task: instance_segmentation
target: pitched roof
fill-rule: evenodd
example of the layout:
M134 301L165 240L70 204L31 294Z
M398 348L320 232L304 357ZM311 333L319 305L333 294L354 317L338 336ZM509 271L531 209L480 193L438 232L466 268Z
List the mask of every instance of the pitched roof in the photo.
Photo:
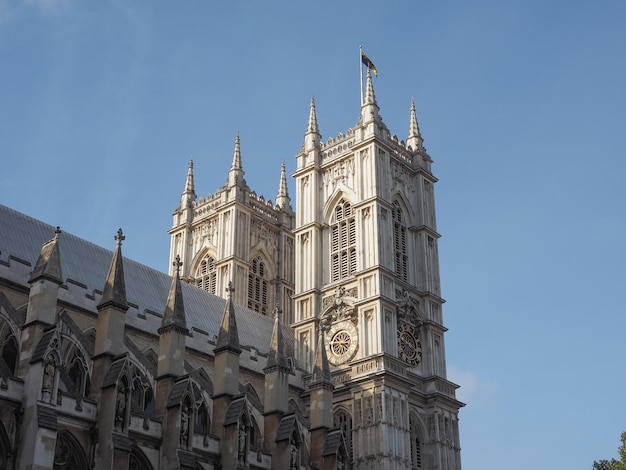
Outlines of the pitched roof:
M155 335L160 327L167 300L172 278L164 273L124 257L124 270L127 300L130 307L126 314L126 324ZM87 295L99 294L104 287L113 252L64 231L61 242L62 248L61 266L65 285L70 280L75 284L85 286ZM0 263L5 265L17 259L35 265L43 244L47 242L56 228L0 204ZM210 340L218 336L226 300L208 293L183 281L181 285L188 329L207 332ZM239 305L234 305L240 346L254 348L262 354L268 354L273 327L273 319ZM7 276L14 276L11 280L28 287L28 274L21 270L9 270ZM283 328L287 350L293 352L293 334L290 328ZM132 246L132 238L126 241L126 247Z

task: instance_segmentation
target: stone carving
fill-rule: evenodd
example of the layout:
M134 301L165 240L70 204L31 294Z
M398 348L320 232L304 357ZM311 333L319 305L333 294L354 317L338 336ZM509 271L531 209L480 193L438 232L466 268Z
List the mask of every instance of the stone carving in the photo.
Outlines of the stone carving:
M125 424L126 416L127 399L126 397L127 393L124 383L120 383L118 386L116 398L116 406L115 421L116 425L123 429Z
M238 433L238 451L239 463L246 464L247 451L246 446L247 448L247 431L246 427L244 423L240 423Z
M352 305L346 302L346 297L354 295L356 297L356 288L347 290L342 286L337 287L335 295L327 297L323 301L323 308L325 312L322 315L320 319L320 326L324 332L327 332L333 324L345 320L350 321L356 326L358 322L358 316L357 309Z
M291 443L290 454L290 470L297 470L298 466L298 449L296 444L292 439Z
M46 391L51 392L53 388L54 384L54 380L56 371L56 366L55 361L53 357L49 357L44 368L44 374L42 390Z
M190 409L187 403L184 403L181 409L181 423L180 440L180 444L185 447L187 446L189 433L189 429Z

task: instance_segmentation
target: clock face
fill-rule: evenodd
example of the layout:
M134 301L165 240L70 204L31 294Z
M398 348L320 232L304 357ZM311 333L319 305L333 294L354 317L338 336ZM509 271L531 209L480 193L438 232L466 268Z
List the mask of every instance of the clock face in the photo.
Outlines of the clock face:
M355 326L349 321L343 321L333 325L327 334L326 349L329 362L336 366L344 364L354 356L358 347L358 335Z
M417 366L420 363L422 355L421 344L418 337L415 334L413 327L405 324L401 324L398 330L398 356L413 367Z

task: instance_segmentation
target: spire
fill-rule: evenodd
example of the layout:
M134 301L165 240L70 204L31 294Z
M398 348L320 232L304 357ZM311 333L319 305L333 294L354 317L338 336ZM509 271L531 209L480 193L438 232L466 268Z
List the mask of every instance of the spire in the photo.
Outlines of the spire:
M190 159L188 167L188 171L186 180L185 187L183 194L184 195L190 194L193 195L194 200L196 196L195 191L193 173L193 161L194 160Z
M331 376L329 363L327 357L324 341L324 337L322 329L320 327L319 332L315 358L310 385L308 386L319 385L334 387Z
M241 170L242 168L241 160L240 145L240 138L239 131L238 131L236 136L235 145L232 163L231 166L231 170Z
M186 320L180 278L180 268L182 264L178 255L173 263L175 268L175 272L170 289L161 326L159 333L164 329L168 327L177 327L187 332Z
M379 107L376 101L373 85L371 72L368 68L366 80L366 94L361 109L361 123L364 124L371 123L372 121L382 123L379 114Z
M321 137L319 133L318 125L316 115L315 102L313 97L311 97L310 106L310 111L304 145L305 150L311 150L318 147L320 143Z
M290 206L290 198L288 194L285 164L283 160L281 167L281 171L278 191L275 202L277 207L278 206L285 208Z
M228 292L228 296L225 307L214 351L215 354L224 350L230 350L238 354L242 352L241 351L238 335L238 332L232 297L234 290L232 281L230 281L226 290Z
M121 227L114 238L116 241L116 246L110 266L100 304L96 308L100 309L110 305L115 305L119 310L127 311L129 307L127 303L125 285L121 247L124 237Z
M34 269L29 279L29 283L32 283L41 278L49 280L57 284L61 285L63 280L60 257L59 236L61 233L60 227L56 227L54 238L47 242L43 245L38 259Z
M375 105L377 109L378 107L375 96L374 91L371 73L368 68L366 79L366 94L364 102L364 105L371 105L369 104Z
M311 97L310 106L310 112L308 124L307 129L307 133L312 133L319 134L318 124L317 122L315 104L314 97Z
M229 186L243 185L244 181L243 179L244 173L242 166L241 160L240 139L239 132L237 132L235 142L235 146L233 154L233 158L229 172L229 178L228 180Z
M274 309L274 326L270 346L266 369L274 367L288 368L285 352L285 347L282 332L282 328L280 318L282 312L277 305Z
M411 101L410 118L410 124L408 137L407 142L407 146L410 147L414 151L416 151L422 147L423 141L418 124L416 116L416 111L413 97Z

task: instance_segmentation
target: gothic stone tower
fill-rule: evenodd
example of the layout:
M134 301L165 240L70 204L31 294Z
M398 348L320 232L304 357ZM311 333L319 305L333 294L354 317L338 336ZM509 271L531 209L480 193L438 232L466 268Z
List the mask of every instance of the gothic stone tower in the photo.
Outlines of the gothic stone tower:
M432 161L423 145L413 102L410 111L409 135L406 143L392 136L380 117L369 70L360 119L354 128L322 144L313 99L302 149L297 155L296 190L294 323L297 360L311 371L317 334L321 328L328 360L332 365L334 422L343 429L352 458L352 469L434 469L457 470L461 469L458 430L458 409L464 405L455 399L456 385L447 380L440 289L433 185L437 181L431 172Z
M232 162L225 185L214 194L210 194L205 198L196 198L193 174L193 162L190 162L185 186L180 203L173 213L173 225L169 232L171 236L170 260L174 260L178 255L183 263L181 278L213 294L223 296L230 281L239 286L248 286L235 292L233 301L267 315L277 303L281 305L287 319L291 318L291 299L294 289L293 275L294 271L293 237L294 217L287 188L284 163L281 170L278 193L274 204L250 189L245 181L241 157L240 138L237 134Z

